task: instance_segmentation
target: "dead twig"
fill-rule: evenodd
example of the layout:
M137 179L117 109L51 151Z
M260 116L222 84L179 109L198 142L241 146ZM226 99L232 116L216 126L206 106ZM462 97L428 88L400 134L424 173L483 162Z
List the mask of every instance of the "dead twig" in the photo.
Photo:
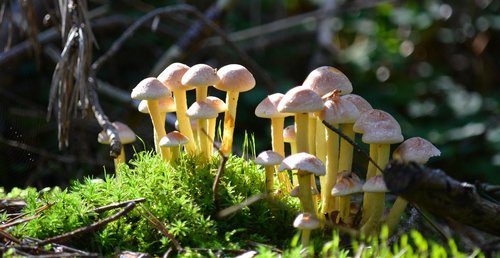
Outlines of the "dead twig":
M114 203L107 205L95 208L90 212L100 213L114 209L119 208L126 207L128 204L133 203L137 203L137 204L145 202L147 200L144 198L137 198L139 199L130 200L118 203Z
M183 248L177 240L169 233L167 228L163 225L163 223L159 221L157 217L152 214L145 206L140 203L139 202L139 206L147 213L147 216L142 215L156 228L166 237L170 240L175 247L178 252L184 250Z
M267 197L267 194L261 193L260 193L249 197L242 202L224 209L219 212L218 213L218 217L221 218L225 217L242 209L258 201Z
M135 207L136 203L132 202L126 205L124 209L107 218L84 227L79 228L70 232L43 240L37 243L40 247L41 246L51 243L59 243L64 242L74 237L98 230L107 224L113 221L117 220L131 211Z

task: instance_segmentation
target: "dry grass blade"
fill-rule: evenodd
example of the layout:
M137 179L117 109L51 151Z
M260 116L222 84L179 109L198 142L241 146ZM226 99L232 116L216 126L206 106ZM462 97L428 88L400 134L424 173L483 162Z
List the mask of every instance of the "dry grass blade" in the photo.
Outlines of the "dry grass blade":
M27 23L26 29L25 29L29 39L32 45L35 56L36 63L39 68L40 64L41 45L38 41L38 28L33 4L33 0L23 0L25 1L20 1L22 9L22 13Z
M154 226L166 237L170 240L175 247L177 251L181 251L184 249L183 248L177 240L169 233L167 228L159 221L157 217L152 214L142 203L139 203L139 206L146 212L147 216L144 217Z

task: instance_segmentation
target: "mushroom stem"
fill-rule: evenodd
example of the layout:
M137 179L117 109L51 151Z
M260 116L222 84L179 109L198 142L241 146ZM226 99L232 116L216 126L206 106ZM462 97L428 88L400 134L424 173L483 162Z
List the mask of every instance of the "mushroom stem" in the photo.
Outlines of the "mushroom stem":
M157 141L155 142L155 146L159 144L159 139L163 138L166 134L165 128L164 126L165 120L161 121L161 116L158 107L158 101L156 100L147 100L147 104L150 115L154 129L157 133ZM161 155L163 159L163 160L168 161L170 157L170 154L168 149L160 148Z
M303 152L308 152L308 137L303 137L308 135L308 114L306 113L296 113L295 116L295 122L296 136L297 134L296 141L296 145L297 151L298 153Z
M363 203L362 216L361 225L362 225L367 222L371 215L372 201L373 193L365 192L363 196ZM370 162L368 162L368 167L366 176L365 181L367 181L371 178L376 175L376 167ZM373 160L377 160L377 146L374 144L370 144L369 153L370 158Z
M217 125L217 118L212 118L208 119L208 136L211 140L208 145L209 145L208 148L210 154L212 154L212 144L211 146L210 142L215 142L215 133Z
M301 243L303 248L308 248L310 239L311 231L310 229L302 229L301 236Z
M273 194L274 188L274 166L270 165L272 166L265 166L266 180L266 191L269 197L270 196Z
M271 119L272 146L272 150L285 157L284 146L284 139L283 135L284 121L284 117L276 117ZM278 179L280 183L285 189L287 193L291 191L292 185L287 173L283 172L281 173L277 173Z
M324 187L321 192L322 206L322 213L328 213L333 211L335 207L335 197L331 196L331 191L335 184L337 178L338 168L339 144L339 136L334 132L328 129L327 136L327 166ZM337 127L337 125L333 125L331 126Z
M316 157L321 160L325 165L326 163L326 150L325 146L326 134L325 128L320 119L318 118L317 117L316 126L316 139L315 137L316 145ZM325 177L320 177L320 184L322 190L326 181Z
M370 202L371 209L368 220L362 227L361 232L369 233L378 228L379 224L384 212L385 202L385 195L384 191L379 193L371 193ZM384 168L387 164L389 160L390 152L390 144L376 144L375 147L377 150L377 163L380 167ZM381 175L381 171L374 170L376 175Z
M389 230L389 232L393 232L395 228L400 220L401 215L407 207L408 201L402 198L398 197L391 208L385 222L386 223Z
M308 213L313 214L314 217L316 213L315 208L313 201L313 197L312 195L311 186L310 173L304 172L298 170L297 174L299 182L299 197L303 211L304 213Z
M185 91L175 90L173 92L175 100L176 107L176 111L177 119L179 123L179 131L183 134L188 138L189 138L189 142L185 146L188 153L192 155L196 153L196 148L195 139L192 131L189 117L186 115L187 107L187 101Z
M311 155L316 155L316 122L317 118L315 116L311 115L309 115L308 120L308 153L313 154Z
M224 119L224 123L223 138L220 151L221 150L224 155L228 155L232 152L233 136L235 124L236 115L237 107L237 103L239 96L239 92L233 91L227 91L226 98L226 102L229 109L225 112Z
M207 136L208 132L208 123L207 119L197 119L197 129L198 141L199 149L203 157L207 159L210 157L211 151L210 151ZM206 99L208 92L208 86L198 86L196 89L196 101L206 101ZM205 133L202 132L205 131Z
M343 137L340 140L340 149L338 171L352 171L353 150L353 146L347 141ZM349 194L348 196L339 196L339 216L342 221L346 222L350 212L350 200L351 198ZM344 135L352 139L354 138L353 123L348 123L346 124L340 124L340 128Z
M120 154L114 159L115 171L116 169L117 168L119 164L125 163L125 153L123 145L123 143L120 151Z
M169 147L171 154L171 162L176 163L180 156L180 148L182 147L178 146L173 146L175 147Z

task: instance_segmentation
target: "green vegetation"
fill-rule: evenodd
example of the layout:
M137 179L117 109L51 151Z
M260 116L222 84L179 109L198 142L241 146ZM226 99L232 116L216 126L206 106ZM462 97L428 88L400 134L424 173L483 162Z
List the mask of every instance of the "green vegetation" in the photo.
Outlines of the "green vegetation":
M214 256L217 250L229 250L252 249L258 251L260 257L277 257L278 253L275 248L283 250L282 257L297 257L301 251L298 234L292 227L292 222L299 209L298 201L288 196L278 196L271 202L266 199L260 200L224 218L218 218L212 202L211 188L219 163L219 158L215 157L206 164L195 157L183 156L175 168L161 160L160 156L149 152L139 152L130 163L130 168L126 165L119 166L118 177L106 175L103 180L87 178L82 182L74 182L70 188L63 190L58 187L37 191L34 187L23 190L16 188L2 197L12 198L19 197L26 200L27 206L24 211L33 216L39 208L49 203L54 204L44 211L39 218L17 226L12 233L21 238L28 236L43 239L65 233L103 219L117 213L117 209L98 213L94 209L101 206L141 198L146 198L144 205L162 222L173 236L186 250L181 253L184 257L199 257ZM70 239L68 245L105 255L109 255L119 250L127 250L144 252L156 255L163 255L173 244L148 222L142 209L136 207L130 213L94 232ZM444 247L425 239L420 233L413 231L407 236L403 236L398 243L392 246L387 245L388 230L382 230L381 237L364 241L354 240L350 248L341 246L339 233L332 234L328 229L321 232L316 232L309 251L317 253L324 257L351 257L359 253L363 257L445 257L451 255L455 257L464 257L451 239L449 247ZM220 189L221 207L228 207L240 203L249 197L261 193L264 189L264 171L253 163L236 156L231 156L227 163ZM477 252L468 257L480 257ZM249 243L263 243L260 247Z

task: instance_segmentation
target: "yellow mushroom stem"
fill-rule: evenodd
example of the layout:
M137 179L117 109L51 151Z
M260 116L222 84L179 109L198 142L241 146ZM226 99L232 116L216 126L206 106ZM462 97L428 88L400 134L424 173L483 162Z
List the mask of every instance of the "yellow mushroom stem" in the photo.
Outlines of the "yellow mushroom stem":
M353 150L353 146L349 142L343 138L341 138L340 143L339 164L338 171L352 171ZM350 206L350 195L338 197L339 205L339 215L340 219L345 222L349 216ZM354 139L353 123L348 123L346 124L340 124L340 128L343 134L351 139Z
M233 136L235 125L236 114L237 108L237 103L239 96L239 92L231 91L226 92L226 102L228 109L225 113L224 118L224 124L223 137L220 151L221 150L223 154L227 156L232 153Z
M365 224L367 222L371 215L371 210L373 199L372 201L373 193L365 192L363 196L363 203L361 225ZM376 175L377 169L374 164L371 163L373 162L368 162L368 167L366 176L365 181L367 181L371 178ZM369 150L369 154L370 158L374 161L377 161L377 145L373 144L370 144Z
M217 125L217 117L208 119L208 135L209 139L208 148L210 155L212 154L212 146L216 139L215 138L215 133Z
M317 118L315 116L311 115L309 115L308 120L308 152L309 154L316 155L316 122Z
M284 157L285 156L283 131L284 125L284 117L277 117L275 118L271 118L271 126L272 146L272 150ZM283 172L284 173L277 173L279 183L286 191L288 193L292 190L292 185L287 173ZM277 172L277 166L276 169Z
M408 201L402 198L398 197L391 208L385 222L386 223L389 230L389 232L393 232L397 225L400 220L401 215L404 211L408 203Z
M362 227L360 230L366 234L372 233L375 229L376 231L380 225L381 219L383 215L385 206L385 192L379 193L372 193L372 197L370 197L371 205L370 203L371 209L368 220ZM390 144L376 144L377 152L377 163L380 167L384 168L387 164L389 160L390 154ZM376 175L381 175L381 171L376 170Z
M274 166L270 165L271 166L265 166L266 182L265 180L266 187L266 191L269 197L270 196L273 194L274 188L274 170L275 170Z
M310 173L305 172L298 170L297 174L299 182L299 198L302 208L303 212L313 214L315 217L316 211L312 195L311 186Z
M125 153L123 145L123 143L120 151L120 154L115 158L114 159L115 170L117 168L119 164L121 164L125 163Z
M331 130L327 130L327 163L326 171L324 187L321 192L322 208L322 213L329 213L335 210L336 203L335 202L335 197L331 196L331 192L336 182L338 170L339 143L339 135ZM332 124L332 126L337 127L337 124Z
M309 229L302 229L301 236L301 243L303 248L307 248L309 246L309 242L311 233L311 230Z
M316 135L315 139L316 143L315 145L316 149L316 157L324 163L322 164L326 164L326 147L325 143L326 139L326 129L323 124L319 118L317 118L316 125ZM326 181L324 176L321 176L320 178L319 176L321 189L324 189L324 185Z
M178 123L179 131L187 137L189 141L185 146L188 153L192 155L196 154L196 147L195 140L191 126L189 117L186 115L187 107L187 101L185 91L176 90L173 91L176 107L176 112Z
M162 122L158 106L158 101L156 100L147 100L147 105L154 129L156 131L157 135L157 142L155 142L155 146L159 144L159 139L163 138L166 134L164 123L165 125L165 123L164 119ZM162 148L160 148L160 151L162 159L166 161L169 161L170 157L170 153L168 149Z
M202 154L200 155L206 159L208 159L211 155L211 145L208 145L209 141L207 137L208 132L208 120L206 119L197 119L197 132L198 138L199 152ZM208 92L208 86L204 86L200 87L196 87L196 101L206 101L206 99ZM205 133L202 132L204 131Z
M171 161L175 163L179 158L180 156L180 148L182 147L178 146L173 146L175 147L169 147L171 154Z

